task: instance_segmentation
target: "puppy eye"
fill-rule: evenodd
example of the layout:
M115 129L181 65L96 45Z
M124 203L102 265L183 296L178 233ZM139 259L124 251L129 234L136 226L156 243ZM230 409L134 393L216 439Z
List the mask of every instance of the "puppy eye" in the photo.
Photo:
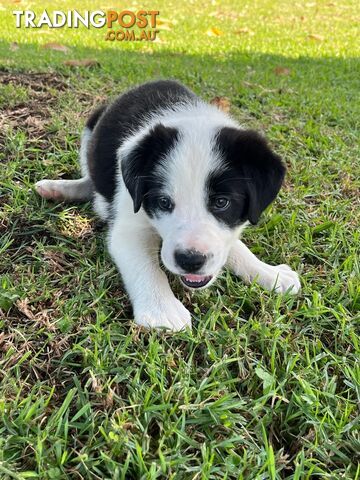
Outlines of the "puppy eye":
M230 201L228 198L224 197L214 197L212 200L211 205L214 210L219 211L225 211L230 205Z
M165 196L164 196L157 198L157 202L160 209L164 211L168 211L172 210L173 206L173 204L170 198Z

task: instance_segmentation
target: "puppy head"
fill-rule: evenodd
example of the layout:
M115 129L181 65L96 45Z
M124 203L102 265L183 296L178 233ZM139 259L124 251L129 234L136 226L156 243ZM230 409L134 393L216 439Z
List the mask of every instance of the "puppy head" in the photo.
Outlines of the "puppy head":
M281 186L285 172L285 168L279 156L273 153L262 136L252 130L242 130L230 127L218 128L179 128L158 124L136 142L127 152L121 163L124 182L133 200L135 213L142 207L162 239L161 258L167 269L180 276L183 283L190 288L204 288L214 280L227 260L230 248L247 222L256 224L261 213L275 198Z

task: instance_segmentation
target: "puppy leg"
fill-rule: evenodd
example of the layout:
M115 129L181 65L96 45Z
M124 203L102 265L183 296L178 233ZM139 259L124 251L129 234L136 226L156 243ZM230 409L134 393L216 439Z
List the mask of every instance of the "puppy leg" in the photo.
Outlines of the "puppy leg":
M45 179L40 181L35 184L35 188L38 194L44 198L59 201L73 201L75 202L91 200L94 191L93 184L91 180L87 163L87 156L88 146L92 133L90 129L86 127L83 131L81 140L81 144L79 156L79 160L82 174L82 178L77 180L49 180Z
M86 201L91 199L93 194L93 185L90 177L84 177L77 180L49 180L45 179L40 181L35 184L35 188L38 194L44 198L59 201Z
M289 290L290 293L295 294L300 291L300 281L297 273L292 270L289 266L283 265L271 266L261 261L238 239L231 250L228 258L227 265L235 274L239 276L245 281L249 283L255 280L264 288L268 290L274 289L277 293L283 293Z
M178 331L191 326L191 317L188 311L174 295L171 290L165 274L160 268L158 256L159 244L159 239L151 229L140 225L135 226L130 224L120 225L115 223L109 233L109 251L120 272L127 291L132 302L135 322L148 328L165 328L174 331Z

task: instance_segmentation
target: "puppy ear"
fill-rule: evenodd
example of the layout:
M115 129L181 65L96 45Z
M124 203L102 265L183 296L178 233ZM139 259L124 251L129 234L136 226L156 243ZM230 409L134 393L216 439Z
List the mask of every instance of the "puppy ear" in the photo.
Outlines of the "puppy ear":
M125 185L129 192L133 200L134 206L134 212L137 213L141 206L144 196L150 188L152 182L156 181L155 172L156 166L162 161L170 150L175 144L179 136L178 129L167 127L161 124L157 124L149 130L149 132L134 146L128 151L124 155L121 159L121 170Z
M251 130L243 130L226 127L221 129L218 135L217 140L218 147L227 165L236 171L236 175L239 175L239 185L242 190L245 187L248 199L245 214L250 223L255 224L257 223L262 212L276 197L281 187L286 172L286 168L279 155L275 154L269 147L265 138L255 131Z

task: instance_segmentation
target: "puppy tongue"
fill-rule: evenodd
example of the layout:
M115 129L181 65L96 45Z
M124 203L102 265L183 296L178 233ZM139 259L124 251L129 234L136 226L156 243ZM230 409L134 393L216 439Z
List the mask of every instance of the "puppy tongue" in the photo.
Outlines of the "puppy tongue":
M194 282L201 282L205 280L206 278L205 276L192 274L189 274L184 276L187 281Z

